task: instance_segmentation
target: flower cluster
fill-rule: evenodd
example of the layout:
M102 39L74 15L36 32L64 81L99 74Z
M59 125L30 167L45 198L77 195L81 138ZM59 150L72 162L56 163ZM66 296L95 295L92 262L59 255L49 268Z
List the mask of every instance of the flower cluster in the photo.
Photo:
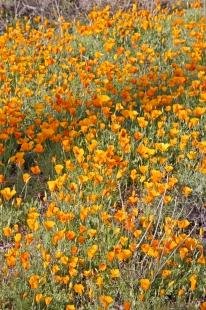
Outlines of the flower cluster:
M205 217L204 206L206 163L205 119L206 105L206 23L200 4L197 0L190 8L169 12L165 9L157 10L156 16L134 5L129 11L118 11L112 15L108 6L101 10L95 9L89 13L87 22L79 21L72 23L60 19L57 24L39 18L18 20L0 36L0 170L0 280L1 286L0 305L17 309L29 309L35 306L39 309L105 309L119 307L126 310L141 308L147 301L155 307L159 303L193 303L206 310L206 304L202 298L205 293L205 229L202 221L192 217L193 209L200 209L201 215Z

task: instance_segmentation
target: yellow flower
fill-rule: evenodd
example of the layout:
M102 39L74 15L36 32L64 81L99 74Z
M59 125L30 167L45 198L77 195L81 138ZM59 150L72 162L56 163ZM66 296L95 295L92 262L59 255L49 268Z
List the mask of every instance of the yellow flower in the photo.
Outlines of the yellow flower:
M184 289L180 289L178 292L178 296L180 297L184 295L185 294L185 290Z
M170 165L166 165L165 168L166 173L167 172L171 172L174 168Z
M64 167L63 165L57 164L58 165L54 165L56 166L54 167L57 174L61 174Z
M109 305L113 303L113 298L111 296L107 295L101 295L99 299L101 304L104 306L102 307L108 308Z
M33 289L37 289L39 285L39 283L40 277L37 275L32 275L31 277L30 275L29 281L30 287Z
M74 154L76 159L78 163L82 163L84 160L84 152L83 148L79 148L76 146L74 146L73 149Z
M43 294L39 293L40 294L36 294L35 299L38 304L42 299L43 297Z
M130 177L132 180L133 182L137 177L137 173L136 169L132 169L130 173Z
M143 278L145 279L140 279L140 287L145 291L147 291L149 289L150 285L151 284L149 279Z
M102 286L104 281L103 278L104 277L98 276L96 280L96 284L100 287Z
M87 250L87 254L90 260L91 259L92 259L96 253L98 249L98 246L97 245L93 245Z
M123 255L119 256L124 260L126 260L131 257L132 253L129 249L123 249L121 253Z
M54 221L50 220L46 221L44 223L45 228L48 230L52 229L54 227L55 223Z
M54 273L54 274L58 272L60 270L59 266L55 264L52 268L52 273Z
M19 207L20 207L20 206L22 202L22 198L18 197L16 199L16 206Z
M37 221L34 219L27 219L27 224L29 228L33 231L37 231L39 227L39 225L38 221Z
M164 296L165 294L165 289L161 289L159 293L160 296Z
M192 189L190 187L186 186L182 189L182 194L186 197L187 197L192 193Z
M19 233L15 234L14 238L15 242L20 242L22 237L21 234L22 233Z
M95 99L93 103L95 105L93 106L100 107L104 104L110 101L110 97L106 95L98 95L96 99Z
M204 303L201 303L200 308L200 310L206 310L206 302L202 302Z
M60 262L64 265L67 265L69 259L68 258L66 255L64 255L60 258Z
M119 269L111 269L110 271L110 275L112 279L115 278L116 278L120 277L120 273Z
M206 265L206 259L204 255L200 255L200 256L197 261L199 264Z
M104 43L104 47L105 51L109 52L113 47L115 44L115 40L113 38L109 38L105 44Z
M177 224L178 226L178 228L183 229L187 228L190 224L190 222L186 219L182 219L184 220L178 220Z
M85 290L83 285L81 284L75 284L74 286L74 290L77 294L82 295L84 291Z
M46 298L45 296L45 301L46 305L49 305L51 302L53 298L49 296L47 296Z
M3 231L4 236L9 237L12 235L12 229L9 227L5 227L4 226Z
M142 234L142 231L140 230L135 230L133 233L134 237L137 238Z
M48 181L47 183L50 191L52 192L56 189L57 183L56 181Z
M75 277L78 273L77 269L73 268L69 268L69 274L71 277Z
M127 242L128 241L128 237L126 237L122 236L120 239L120 243L124 246Z
M196 288L197 282L197 275L193 274L194 275L191 275L189 279L191 287L190 285L191 292L192 290L193 292Z
M8 201L13 197L16 193L15 189L12 189L12 190L8 187L5 188L0 191L0 192L4 199Z
M165 269L163 270L162 271L162 277L165 278L166 278L171 275L171 270Z
M88 228L87 233L92 239L93 236L94 238L97 233L97 230L93 229L89 229Z
M29 181L31 177L30 174L26 173L23 174L23 179L24 183L28 183L28 181Z
M75 306L73 304L70 304L66 305L66 310L76 310Z

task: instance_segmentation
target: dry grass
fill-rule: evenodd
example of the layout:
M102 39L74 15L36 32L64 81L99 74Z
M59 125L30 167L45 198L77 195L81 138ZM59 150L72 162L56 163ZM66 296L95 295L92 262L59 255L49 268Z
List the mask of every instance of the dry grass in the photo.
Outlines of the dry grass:
M1 32L5 28L8 23L14 19L22 17L27 16L31 18L34 16L41 16L42 19L47 18L55 20L62 16L66 19L73 19L80 15L84 15L95 6L99 6L102 7L106 5L110 5L113 11L120 8L124 10L129 8L133 3L137 3L140 7L154 12L157 2L163 7L167 7L172 8L176 2L180 3L180 1L174 0L0 0L0 28ZM191 1L182 0L181 3L186 6Z

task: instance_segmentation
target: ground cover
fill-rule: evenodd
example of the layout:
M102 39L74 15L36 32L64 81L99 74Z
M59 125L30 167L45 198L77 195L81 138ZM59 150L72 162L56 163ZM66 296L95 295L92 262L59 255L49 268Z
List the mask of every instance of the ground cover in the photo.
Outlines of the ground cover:
M55 21L43 20L39 17L21 19L8 26L0 37L0 255L0 309L175 309L206 309L205 295L206 279L205 263L206 193L206 143L205 139L206 85L206 20L200 3L196 1L184 8L172 9L156 8L155 14L134 5L128 10L111 12L109 6L91 11L83 20L66 21L61 18Z

